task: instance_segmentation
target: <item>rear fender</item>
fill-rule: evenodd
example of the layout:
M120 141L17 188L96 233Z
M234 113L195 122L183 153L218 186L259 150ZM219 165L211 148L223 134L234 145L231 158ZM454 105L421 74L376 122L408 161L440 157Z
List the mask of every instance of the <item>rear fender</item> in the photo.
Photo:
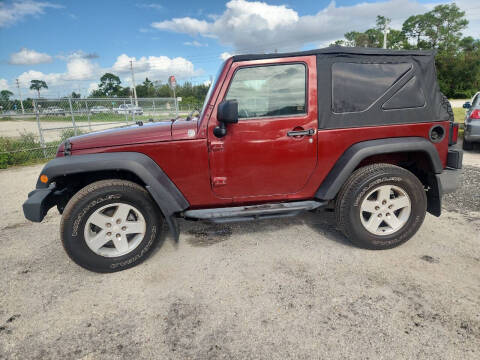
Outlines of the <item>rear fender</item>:
M315 198L322 200L333 200L345 182L362 161L367 158L374 155L408 152L424 152L430 161L431 168L433 169L434 174L438 174L442 173L443 167L437 150L433 144L424 138L418 137L401 137L399 138L394 138L371 140L357 143L351 146L342 154L316 192Z

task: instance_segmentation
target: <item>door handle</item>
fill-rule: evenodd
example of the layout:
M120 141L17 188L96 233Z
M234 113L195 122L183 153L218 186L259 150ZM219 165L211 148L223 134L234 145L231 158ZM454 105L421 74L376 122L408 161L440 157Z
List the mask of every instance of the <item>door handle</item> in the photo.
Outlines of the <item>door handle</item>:
M315 130L313 129L310 129L306 130L301 130L295 131L295 130L287 132L287 136L291 137L302 136L312 136L315 134Z

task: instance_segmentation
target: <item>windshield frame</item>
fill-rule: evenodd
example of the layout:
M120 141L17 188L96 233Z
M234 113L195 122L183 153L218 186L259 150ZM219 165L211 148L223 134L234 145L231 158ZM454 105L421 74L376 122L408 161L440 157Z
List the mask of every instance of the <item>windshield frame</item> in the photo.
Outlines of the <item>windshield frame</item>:
M218 80L227 62L227 60L222 63L222 64L219 68L212 83L211 83L205 98L199 117L199 119L203 119L203 116L210 101L213 91L215 88L218 82Z

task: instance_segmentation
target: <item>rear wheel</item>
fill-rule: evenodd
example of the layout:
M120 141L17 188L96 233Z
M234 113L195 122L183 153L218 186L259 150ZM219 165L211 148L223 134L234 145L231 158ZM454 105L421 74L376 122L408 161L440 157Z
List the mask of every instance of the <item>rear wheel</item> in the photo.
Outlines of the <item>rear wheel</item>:
M61 229L61 236L64 247L70 258L79 265L87 269L98 272L113 272L125 269L139 264L151 253L161 234L163 219L156 205L146 190L137 184L129 181L119 180L104 180L90 184L78 192L68 203L62 216Z
M405 169L389 164L374 164L356 170L344 185L337 198L336 205L336 214L338 225L341 230L351 242L361 247L371 249L386 249L395 247L409 240L417 231L423 222L426 213L427 201L426 195L422 184L415 175Z

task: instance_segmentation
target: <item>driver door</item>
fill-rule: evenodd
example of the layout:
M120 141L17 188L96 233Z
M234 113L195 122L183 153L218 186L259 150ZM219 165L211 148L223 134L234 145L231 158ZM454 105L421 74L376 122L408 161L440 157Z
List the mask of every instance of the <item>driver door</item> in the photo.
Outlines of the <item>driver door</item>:
M224 100L237 100L239 112L239 123L227 125L227 135L222 138L216 138L213 134L213 128L218 125L215 108L209 122L208 132L211 179L213 193L220 198L230 198L236 201L247 201L274 196L293 194L304 188L317 165L317 137L318 121L316 91L316 62L314 56L281 59L259 60L233 63L219 96L217 104Z

